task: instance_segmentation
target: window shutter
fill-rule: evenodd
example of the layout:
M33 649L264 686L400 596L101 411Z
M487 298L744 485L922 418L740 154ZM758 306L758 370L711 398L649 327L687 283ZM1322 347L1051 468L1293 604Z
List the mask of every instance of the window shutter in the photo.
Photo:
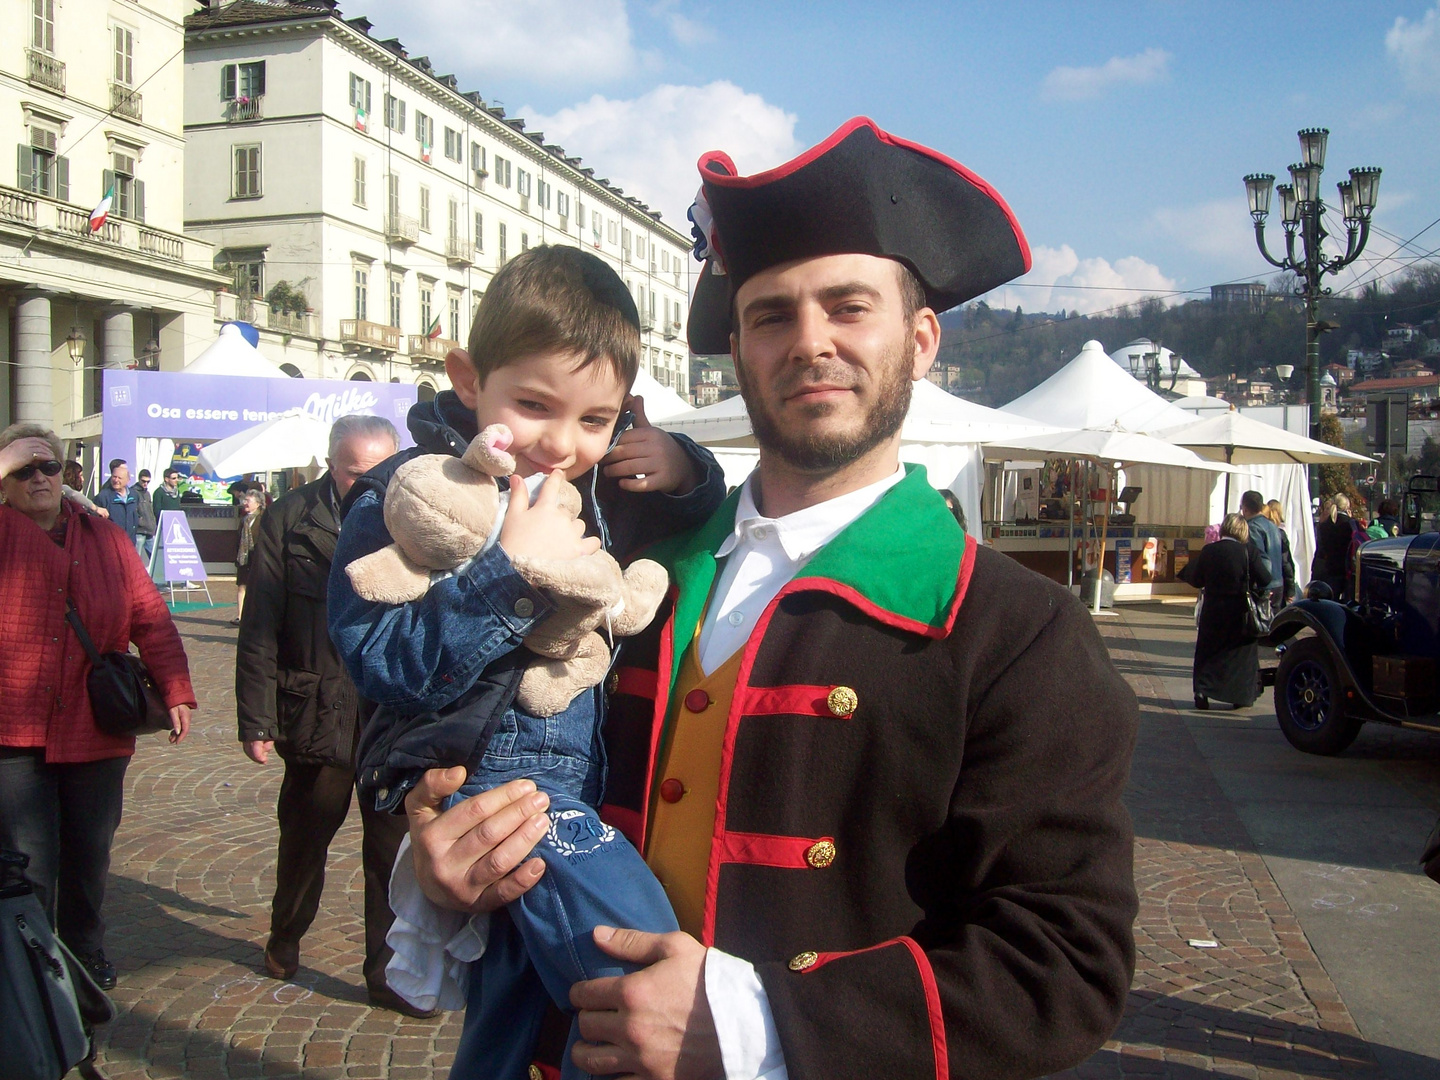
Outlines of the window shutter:
M222 99L228 101L234 100L237 95L237 66L233 64L222 65Z
M111 191L115 183L115 173L111 170L104 170L102 173L101 198Z
M62 203L69 203L69 166L68 157L59 156L55 159L56 179L56 188L55 197Z
M132 215L133 219L139 222L145 222L145 186L143 181L133 179L132 184L133 193L132 200L133 211Z
M253 79L253 83L252 96L260 96L265 94L266 90L266 61L262 60L255 65L255 75Z
M33 152L29 144L20 144L17 148L18 153L17 160L17 186L23 191L33 191L32 163Z

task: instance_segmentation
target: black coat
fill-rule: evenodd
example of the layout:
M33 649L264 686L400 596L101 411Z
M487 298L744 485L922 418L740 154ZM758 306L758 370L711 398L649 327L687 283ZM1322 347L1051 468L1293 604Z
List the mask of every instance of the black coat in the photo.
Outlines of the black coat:
M362 702L328 634L326 597L328 578L339 532L332 482L328 474L285 495L264 513L250 561L250 575L236 658L236 695L240 741L275 739L279 753L287 761L352 769Z
M1335 598L1339 600L1340 592L1349 573L1349 554L1354 530L1353 519L1348 514L1338 513L1333 521L1320 521L1316 526L1316 548L1312 563L1312 576L1331 584L1335 591Z
M1195 695L1241 706L1251 705L1259 694L1258 648L1255 637L1244 630L1247 613L1246 589L1258 602L1266 591L1269 572L1257 547L1226 538L1208 544L1178 573L1181 580L1203 591L1194 657L1193 686Z

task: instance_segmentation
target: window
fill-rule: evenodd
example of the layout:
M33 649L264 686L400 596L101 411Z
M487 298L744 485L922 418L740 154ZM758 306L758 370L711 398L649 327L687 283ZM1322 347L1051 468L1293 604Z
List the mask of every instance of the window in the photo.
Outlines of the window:
M484 175L488 175L486 163L486 149L477 142L471 142L471 168L477 175L477 179L481 179Z
M447 236L450 240L458 240L461 235L459 227L460 217L460 204L452 197L448 203Z
M660 258L662 271L668 272L670 268L670 254L669 249L662 248Z
M552 196L552 186L542 179L538 183L538 202L541 207L547 209L551 208Z
M19 146L18 165L18 186L23 190L57 199L63 202L69 202L68 159L56 154L58 139L56 131L33 125L30 131L30 144Z
M602 238L602 230L603 216L597 212L592 212L592 230L594 241L598 244Z
M474 216L474 245L478 253L484 251L484 220L483 213L477 211Z
M386 127L403 134L406 126L406 103L387 93L385 97L385 119Z
M612 219L607 222L607 228L608 242L612 244L617 243L617 225L616 220Z
M354 159L354 182L353 201L355 205L362 207L366 206L366 159L357 155Z
M518 194L523 197L529 197L532 192L531 176L525 169L518 169L517 174L515 188Z
M521 231L521 251L523 252L528 251L529 241L528 232Z
M427 336L436 324L436 317L433 311L433 283L422 279L419 286L421 325L421 332Z
M622 255L627 262L631 256L633 235L630 229L626 228L622 231L621 241Z
M392 173L387 175L387 214L392 217L398 217L400 213L400 184L398 175Z
M494 158L494 176L499 185L508 189L512 186L512 163L498 154Z
M577 198L575 206L576 208L576 220L577 228L583 232L586 222L584 204Z
M507 261L507 225L503 222L498 225L498 265L503 266Z
M464 162L464 140L462 134L446 126L444 130L444 153L446 158L458 162Z
M422 185L419 190L419 229L427 233L431 231L430 196L430 188Z
M461 319L462 297L460 293L451 290L448 300L450 340L455 341L461 341Z
M362 321L368 319L368 267L357 265L353 269L354 291L354 306L355 318Z
M135 160L131 155L115 152L112 156L112 169L104 171L102 175L102 187L105 192L113 192L110 212L114 216L144 221L144 183L135 179ZM258 171L258 154L256 164Z
M234 64L227 64L222 67L222 100L247 103L265 94L266 61L262 61Z
M264 296L264 265L263 254L238 253L232 256L230 267L237 295L247 298Z
M388 303L389 325L397 328L401 326L403 311L402 302L404 273L392 271L389 275L388 282Z
M55 49L54 36L54 0L32 0L32 48L53 54Z
M122 86L128 87L133 86L133 70L134 36L130 29L118 25L112 27L113 45L113 81Z
M646 241L644 235L642 234L636 236L636 255L639 260L644 261L646 253Z
M428 162L434 142L433 130L434 124L433 119L417 110L415 117L415 128L417 141L420 146L420 155L422 160Z
M363 131L369 131L369 120L371 109L371 82L351 72L349 76L349 102L355 113L356 128Z
M261 196L261 148L258 144L233 147L233 162L234 166L232 192L232 198L239 199L257 198Z
M556 208L559 216L568 218L569 214L569 195L563 192L559 192L556 197Z

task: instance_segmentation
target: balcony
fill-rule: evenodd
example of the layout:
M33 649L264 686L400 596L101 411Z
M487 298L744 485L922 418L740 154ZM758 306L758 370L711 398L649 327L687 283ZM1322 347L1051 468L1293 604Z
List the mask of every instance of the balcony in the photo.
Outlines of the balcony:
M114 218L108 219L98 232L91 233L89 215L86 211L64 206L56 206L54 227L58 231L117 245L121 244L123 231L120 221Z
M263 95L257 95L248 98L242 97L226 102L224 117L227 122L238 123L263 119Z
M320 335L317 315L312 312L293 313L270 308L267 306L263 308L268 328L285 334L318 339Z
M181 238L146 228L139 228L139 250L144 253L178 261L184 260L184 246Z
M666 323L664 326L664 338L667 340L673 340L679 336L681 325L678 321Z
M461 347L459 342L443 338L430 339L423 335L408 335L408 352L412 360L427 360L443 363L450 351Z
M640 330L643 332L649 332L654 330L654 319L650 316L642 313L640 319Z
M14 189L2 189L0 193L0 219L34 227L37 223L38 201L36 197Z
M27 49L28 73L28 81L32 84L52 90L63 95L65 91L65 80L66 66L63 62L48 54L34 49Z
M474 264L477 260L474 246L467 238L456 236L449 236L446 243L446 257L449 264L459 266L466 266Z
M89 209L67 204L46 196L0 184L0 228L13 229L23 227L34 231L37 238L63 244L74 251L99 248L105 251L104 259L152 263L159 261L210 271L213 252L212 245L194 238L160 229L113 214L97 233L90 232Z
M343 344L367 349L390 352L399 352L400 332L398 328L363 320L349 319L341 319L340 324L340 339Z
M417 242L419 237L419 223L415 218L396 213L388 213L385 218L385 238L388 243L397 244L413 244Z
M112 81L110 88L111 111L116 115L138 122L142 121L142 95L132 88Z

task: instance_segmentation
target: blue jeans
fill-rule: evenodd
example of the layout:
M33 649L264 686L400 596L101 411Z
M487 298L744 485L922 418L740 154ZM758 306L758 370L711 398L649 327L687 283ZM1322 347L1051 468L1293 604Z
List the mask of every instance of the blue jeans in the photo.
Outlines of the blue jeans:
M628 839L601 820L593 809L568 794L550 791L550 830L534 851L547 865L539 883L493 918L486 953L473 965L464 1026L451 1075L456 1080L524 1080L533 1055L547 999L573 1016L568 994L574 982L626 974L639 969L609 957L593 943L592 929L601 924L659 934L679 929L665 892ZM588 1077L570 1061L569 1050L578 1037L578 1020L573 1020L561 1075L567 1080Z

